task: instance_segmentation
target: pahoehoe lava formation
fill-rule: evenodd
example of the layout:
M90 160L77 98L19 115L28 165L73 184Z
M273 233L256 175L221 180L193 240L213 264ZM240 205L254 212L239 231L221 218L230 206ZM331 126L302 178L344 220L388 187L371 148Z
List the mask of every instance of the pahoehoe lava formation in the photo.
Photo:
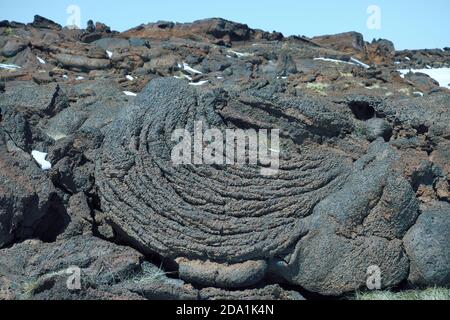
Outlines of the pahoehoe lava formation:
M352 115L349 111L340 116L327 104L315 108L316 101L305 99L284 100L281 93L271 86L261 90L249 89L239 93L193 88L176 78L152 81L133 103L122 111L106 135L96 172L102 207L115 229L143 249L177 261L180 266L180 277L191 282L226 287L240 287L256 283L269 271L281 275L289 281L325 294L338 294L362 283L369 263L383 266L387 284L396 284L406 276L408 263L399 240L417 218L418 207L411 187L393 168L395 153L381 139L374 142L368 154L353 164L351 157L327 142L352 130ZM262 176L257 165L190 165L176 166L172 163L171 152L176 142L171 140L173 131L181 128L192 132L196 121L202 121L206 127L231 128L279 128L281 132L280 171L272 176ZM314 281L318 270L329 272L325 283ZM201 279L198 274L212 272L223 276L220 281L215 277ZM242 266L247 261L262 262L256 267ZM333 277L349 277L343 284ZM381 217L387 209L389 217ZM242 273L250 276L240 278ZM308 267L299 261L308 262Z
M181 128L192 130L195 121L201 121L206 125L222 128L234 128L232 116L238 117L249 111L247 127L259 128L262 122L268 127L273 119L287 117L280 108L272 113L247 105L225 100L223 92L199 91L178 80L155 80L133 104L122 112L107 134L97 172L103 207L108 212L112 222L143 246L164 256L209 259L220 262L239 262L251 259L269 259L286 252L301 236L302 223L299 219L310 214L313 207L340 184L349 165L348 161L330 148L322 147L300 146L286 143L279 174L274 176L262 176L257 166L242 165L228 166L192 165L174 166L171 159L171 150L175 144L171 139L172 131ZM235 108L230 115L221 116L223 108ZM287 126L281 130L287 134L293 126Z

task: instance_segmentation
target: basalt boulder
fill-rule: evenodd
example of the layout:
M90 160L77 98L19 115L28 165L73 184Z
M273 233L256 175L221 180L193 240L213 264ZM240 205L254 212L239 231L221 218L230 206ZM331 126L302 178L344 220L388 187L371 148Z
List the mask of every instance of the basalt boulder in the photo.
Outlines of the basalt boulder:
M58 63L67 68L76 68L82 70L99 70L106 69L110 67L110 61L107 59L101 59L89 58L84 56L67 54L56 54L54 57Z
M14 300L18 299L55 300L95 300L112 299L117 300L140 299L140 296L127 290L115 287L115 285L139 272L143 256L133 249L116 245L91 236L76 236L67 240L50 243L45 243L35 240L29 240L2 251L0 259L0 299Z
M315 37L310 40L324 47L332 48L336 50L350 54L358 54L365 53L366 48L366 44L362 34L355 32L348 32L332 35L327 35Z
M422 286L450 286L450 250L448 242L450 235L450 205L445 202L437 202L423 207L423 212L418 219L417 223L408 231L403 240L406 251L411 261L411 267L409 276L409 280L415 285Z
M34 17L34 21L30 25L36 28L50 29L57 30L61 30L62 26L58 24L51 20L46 18L39 15L35 15Z
M395 169L395 152L379 139L370 146L369 153L356 162L346 184L338 191L330 195L316 206L312 215L304 221L305 236L297 243L294 252L278 262L274 268L291 281L311 291L327 295L337 295L366 287L368 268L376 268L381 271L381 288L394 286L406 278L408 274L409 262L401 242L403 235L413 224L418 214L418 206L413 190L409 184Z
M58 84L37 85L31 82L16 82L14 85L7 88L6 92L1 95L0 100L0 112L1 128L14 145L25 152L30 153L35 148L41 150L47 147L50 143L50 138L43 132L42 128L47 119L67 108L69 104L67 97L64 92Z
M228 43L231 41L243 41L250 40L255 30L250 29L247 25L225 20L218 18L214 18L195 21L191 23L176 23L178 24L163 22L163 21L151 24L143 25L128 31L125 34L132 37L149 38L164 38L173 37L186 38L199 37L208 38L212 40L223 39L224 43Z
M135 277L121 284L120 287L151 300L207 300L305 300L298 292L283 289L280 285L263 285L255 288L239 290L228 290L215 287L204 287L200 289L195 288L190 284L178 279L171 278L159 268L145 261L142 265L142 272L138 273Z
M106 134L103 147L96 166L96 180L103 210L109 222L122 238L147 252L155 253L178 262L181 278L201 285L228 288L238 288L256 284L269 273L280 275L292 283L322 294L337 295L363 287L368 266L378 265L384 273L383 287L395 285L407 277L409 263L400 240L417 217L418 208L412 187L395 169L396 152L381 139L374 142L366 155L354 164L350 154L327 143L351 133L355 119L352 112L332 103L307 98L285 99L282 86L267 86L238 92L195 88L177 79L153 80L136 99L120 113ZM176 141L171 140L174 129L196 130L199 120L205 128L234 129L280 129L279 169L274 175L261 175L263 165L174 165L171 157Z
M0 247L19 241L32 238L37 238L47 241L53 241L68 223L68 217L61 198L56 189L47 175L28 153L17 147L4 130L0 128Z
M14 38L10 38L3 47L1 52L4 57L13 57L18 53L25 49L27 47L27 43L24 41L20 39Z

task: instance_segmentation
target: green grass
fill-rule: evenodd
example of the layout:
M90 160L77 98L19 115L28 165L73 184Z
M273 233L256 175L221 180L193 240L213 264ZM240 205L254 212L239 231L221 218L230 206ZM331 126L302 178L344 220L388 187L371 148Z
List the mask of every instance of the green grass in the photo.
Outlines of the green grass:
M353 298L353 300L450 300L450 289L442 288L429 288L422 290L409 290L397 292L385 291L361 292L357 292Z
M142 270L139 274L135 274L130 280L135 283L138 284L143 285L163 280L167 277L170 273L163 270L162 267L150 266L145 266L145 264Z
M3 35L7 36L11 36L14 35L14 30L10 27L8 27L4 30Z
M316 83L308 83L306 86L306 88L320 95L325 96L327 95L325 91L329 86L328 84L319 82L314 82Z

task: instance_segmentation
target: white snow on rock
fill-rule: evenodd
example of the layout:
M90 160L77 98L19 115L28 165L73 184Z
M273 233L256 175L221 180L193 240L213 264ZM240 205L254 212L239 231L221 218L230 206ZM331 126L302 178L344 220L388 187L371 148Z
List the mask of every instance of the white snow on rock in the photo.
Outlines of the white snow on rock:
M66 75L61 76L65 79L68 79L68 76Z
M178 64L178 67L192 74L204 74L201 71L194 69L187 64L188 63L183 62L181 66L181 64Z
M335 59L320 57L316 58L314 58L315 61L319 61L332 62L337 63L352 64L352 63L345 61Z
M369 69L370 67L370 66L352 57L351 57L352 58L350 59L352 63L353 61L353 63L358 65L364 68Z
M341 63L346 64L359 66L367 69L371 67L370 66L352 57L350 60L351 61L346 61L328 58L320 57L318 58L314 58L314 60L319 61L331 62L336 63Z
M127 80L132 81L134 80L134 77L130 76L132 75L127 75L126 78Z
M22 67L12 64L0 64L0 68L2 69L13 70L19 69Z
M196 86L200 86L205 84L209 82L208 80L203 80L205 81L194 82L190 82L189 85Z
M46 63L43 59L38 56L36 56L36 57L39 62L39 63L43 64L47 64Z
M111 59L113 55L113 52L106 50L106 52L109 58Z
M84 80L84 77L80 76L76 77L76 80L81 81L79 80Z
M124 94L128 96L137 96L137 94L129 91L123 91Z
M422 97L425 95L421 92L417 91L412 93L414 94L413 95L417 97Z
M174 78L181 79L189 79L187 80L192 81L192 77L191 77L187 75L182 74L181 76L176 76L175 74Z
M405 57L405 60L410 61L411 59L409 57Z
M403 78L404 78L406 74L407 74L412 70L408 69L398 69L400 70L396 70L400 73L400 77Z
M441 87L445 87L449 89L450 89L450 68L433 68L431 69L403 69L397 70L400 74L401 77L404 78L406 74L410 72L415 73L422 73L426 74L438 82Z
M46 160L47 154L47 153L40 152L35 150L33 150L31 154L32 156L35 160L41 167L42 170L50 170L52 166L50 162Z
M245 53L238 52L231 49L229 49L228 52L229 53L233 54L240 58L242 57L246 57L253 56L253 54L252 53L248 53L244 52ZM227 57L229 57L228 55Z

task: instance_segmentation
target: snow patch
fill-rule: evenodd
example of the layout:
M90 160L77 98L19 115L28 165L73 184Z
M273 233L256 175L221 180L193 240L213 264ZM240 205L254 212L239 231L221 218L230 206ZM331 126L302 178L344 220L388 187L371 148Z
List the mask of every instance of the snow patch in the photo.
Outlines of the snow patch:
M46 133L47 135L48 136L54 140L55 141L57 141L67 137L67 135L60 133Z
M75 80L81 81L79 80L84 80L85 78L81 76L79 76L75 78L77 79Z
M358 65L364 68L369 69L370 67L370 66L352 57L351 57L350 61L357 65Z
M134 80L134 77L130 76L132 75L127 75L126 78L127 80L132 81Z
M181 64L178 64L178 67L181 68L186 71L192 74L203 74L202 72L195 69L194 69L187 64L188 63L183 62L181 66Z
M43 59L38 56L36 56L36 57L39 62L39 63L43 64L47 64L46 63Z
M405 75L409 73L411 70L409 69L398 69L400 70L396 70L400 73L400 76L401 78L405 78Z
M196 86L200 86L205 84L209 82L208 80L203 80L205 81L194 82L190 82L189 85Z
M0 68L2 69L13 70L19 69L22 67L12 64L0 64Z
M335 59L320 57L316 58L314 58L315 61L319 61L332 62L337 63L352 64L349 62Z
M336 63L341 63L346 64L359 66L367 69L371 67L370 66L352 57L350 60L351 61L346 61L328 58L320 57L318 58L314 58L314 60L319 61L331 62Z
M192 78L192 77L183 74L182 76L174 76L174 78L181 79L188 79L190 81L194 80Z
M111 59L113 55L113 52L112 52L108 50L106 50L107 56L108 54L109 59Z
M449 89L450 89L450 68L433 68L431 69L403 69L397 70L400 74L401 77L404 78L406 74L410 72L415 73L422 73L426 74L438 82L441 87L445 87Z
M137 94L129 91L123 91L124 94L128 96L137 96Z
M253 56L253 54L251 53L243 52L245 53L238 52L231 49L229 49L228 52L229 53L233 54L240 58L242 57L246 57ZM228 56L226 57L230 57L232 56Z
M52 166L50 162L46 160L46 158L48 154L34 150L33 150L31 154L32 156L35 160L41 167L42 170L50 170Z

